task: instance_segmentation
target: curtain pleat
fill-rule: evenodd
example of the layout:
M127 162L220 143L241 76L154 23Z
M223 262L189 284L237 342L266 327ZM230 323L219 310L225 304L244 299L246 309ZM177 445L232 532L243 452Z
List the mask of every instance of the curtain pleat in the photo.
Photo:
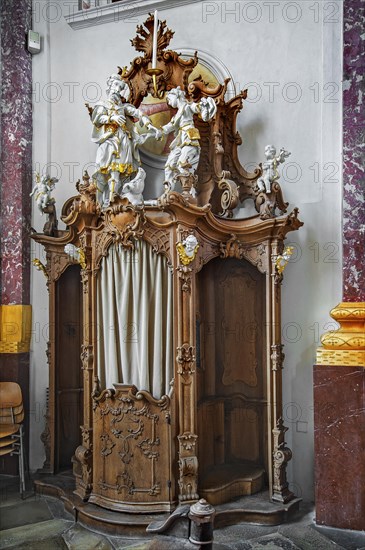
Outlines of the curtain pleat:
M128 251L116 245L110 247L107 257L103 258L97 280L97 320L98 328L97 355L97 371L102 388L111 387L113 383L134 384L140 390L148 390L156 399L168 393L173 375L173 347L172 343L173 325L173 287L172 274L163 255L154 253L151 246L143 241L137 241L134 251Z

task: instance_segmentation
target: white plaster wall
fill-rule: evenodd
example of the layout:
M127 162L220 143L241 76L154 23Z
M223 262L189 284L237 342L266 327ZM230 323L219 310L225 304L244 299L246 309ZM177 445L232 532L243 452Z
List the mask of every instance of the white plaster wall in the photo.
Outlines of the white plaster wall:
M298 206L305 225L299 232L290 234L288 239L296 248L296 255L286 270L283 288L283 339L286 357L284 375L285 422L290 428L287 439L294 457L289 467L289 480L298 495L308 499L313 498L313 435L312 368L320 335L329 328L329 312L341 299L341 116L342 0L330 2L299 0L295 2L204 2L159 12L175 32L171 45L172 49L189 48L210 52L228 67L238 90L248 86L249 97L238 119L238 129L243 138L240 154L241 162L251 168L263 159L264 146L269 142L293 152L283 171L282 186L291 207ZM61 177L55 193L59 212L64 201L75 192L74 182L81 177L83 168L94 161L96 146L90 142L91 125L84 104L104 92L106 78L120 66L127 65L137 55L129 42L135 35L135 27L144 21L144 16L73 31L57 10L68 13L69 3L59 3L35 0L35 28L44 35L44 48L42 53L34 57L34 163L42 169L49 162L51 175ZM43 409L47 382L45 348L46 342L41 330L32 343L31 392L33 405ZM42 274L34 271L32 285L34 323L47 324L47 295ZM43 449L38 439L44 423L32 422L31 441L31 468L39 468L43 461ZM155 196L161 187L162 175L150 168L146 196ZM32 225L40 231L44 222L36 211ZM50 4L47 21L46 3Z

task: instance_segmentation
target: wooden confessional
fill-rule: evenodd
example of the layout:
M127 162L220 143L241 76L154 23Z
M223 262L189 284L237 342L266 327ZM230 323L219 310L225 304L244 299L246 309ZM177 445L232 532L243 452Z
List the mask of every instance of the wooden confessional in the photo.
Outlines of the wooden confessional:
M158 58L162 72L154 83L146 71L151 60L151 48L144 48L144 56L135 59L123 76L132 91L130 100L137 108L146 94L159 95L178 85L194 100L209 96L217 102L217 114L211 123L196 121L202 137L200 161L196 177L181 177L181 192L170 191L162 195L154 206L134 206L119 196L103 211L97 202L95 184L87 173L76 185L78 194L65 203L61 214L67 230L55 230L53 236L33 233L32 238L43 244L47 252L47 263L44 267L50 295L49 388L48 421L43 437L47 457L44 471L55 473L72 461L76 485L75 492L82 500L113 511L146 513L173 511L179 503L191 503L202 497L215 506L268 488L270 500L285 503L293 499L286 478L286 465L292 454L284 442L285 431L282 415L282 374L284 354L281 339L281 308L282 256L287 233L300 227L297 208L287 215L279 184L268 195L258 190L256 181L262 171L247 173L238 161L237 147L242 141L236 130L236 119L246 96L245 90L227 103L224 98L227 82L212 89L200 79L189 83L189 75L198 62L198 56L186 61L167 48L171 35L161 23ZM98 282L111 248L131 255L142 241L154 254L163 256L172 279L172 345L170 390L161 395L154 395L145 387L137 387L132 375L129 381L114 380L110 387L101 387L97 361L99 345L97 303L103 300ZM234 207L246 200L254 200L258 215L245 219L234 219ZM181 244L190 233L196 237L198 246L191 258L181 253ZM70 242L81 252L79 261L72 260L63 249ZM117 326L116 338L120 338L125 327ZM151 35L145 32L145 41L151 42ZM196 187L196 199L191 192L192 186ZM145 27L151 29L151 17ZM141 365L135 364L136 374Z

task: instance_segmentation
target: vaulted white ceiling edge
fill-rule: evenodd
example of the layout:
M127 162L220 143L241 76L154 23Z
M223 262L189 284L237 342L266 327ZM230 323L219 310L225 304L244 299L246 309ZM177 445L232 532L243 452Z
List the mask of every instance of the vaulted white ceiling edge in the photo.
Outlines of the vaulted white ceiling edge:
M76 10L76 6L74 12L70 12L65 18L66 22L75 30L116 21L130 19L139 15L147 14L157 9L160 11L174 8L190 4L201 2L203 0L123 0L123 2L117 2L111 3L111 0L99 0L99 5L86 10ZM105 4L105 1L109 2Z

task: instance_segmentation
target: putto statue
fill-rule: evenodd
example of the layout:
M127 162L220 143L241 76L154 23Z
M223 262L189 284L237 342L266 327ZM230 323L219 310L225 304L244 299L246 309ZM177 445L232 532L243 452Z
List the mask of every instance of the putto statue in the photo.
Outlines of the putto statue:
M210 97L204 97L198 102L189 102L186 98L185 93L179 86L169 91L166 96L166 101L172 108L176 108L177 112L168 124L164 125L161 129L164 134L168 134L174 131L175 137L170 146L170 152L165 165L165 180L164 185L166 190L173 190L178 176L182 174L185 175L194 173L198 165L200 154L200 137L199 130L195 127L193 118L194 114L198 114L206 122L210 120L215 116L217 109L215 101Z
M112 74L107 81L107 100L96 104L91 115L93 126L92 140L98 144L96 159L97 169L93 177L97 185L97 200L104 207L109 205L114 193L119 194L124 184L134 178L141 164L138 149L149 137L153 136L157 139L161 139L161 132L151 124L150 119L132 105L126 102L129 96L129 88L126 82L117 74ZM137 119L141 126L145 125L149 131L142 135L137 132L133 119Z
M198 250L199 246L198 241L194 234L189 234L184 241L176 243L176 246L180 260L183 265L187 265L194 260Z
M276 156L276 148L272 145L267 145L265 148L266 161L263 162L262 167L262 176L257 180L257 184L260 190L270 194L272 186L279 177L279 173L277 169L278 164L284 163L285 159L289 157L291 153L282 148L281 148L278 156Z
M124 183L122 190L122 197L126 197L129 201L131 203L135 205L144 203L143 195L142 194L144 189L146 174L145 170L141 166L138 170L137 174L131 181Z
M55 185L59 180L56 178L51 178L47 175L40 176L40 174L36 172L35 179L35 186L29 196L35 196L36 203L41 215L47 212L46 211L49 206L55 203L55 199L50 196L55 187Z

